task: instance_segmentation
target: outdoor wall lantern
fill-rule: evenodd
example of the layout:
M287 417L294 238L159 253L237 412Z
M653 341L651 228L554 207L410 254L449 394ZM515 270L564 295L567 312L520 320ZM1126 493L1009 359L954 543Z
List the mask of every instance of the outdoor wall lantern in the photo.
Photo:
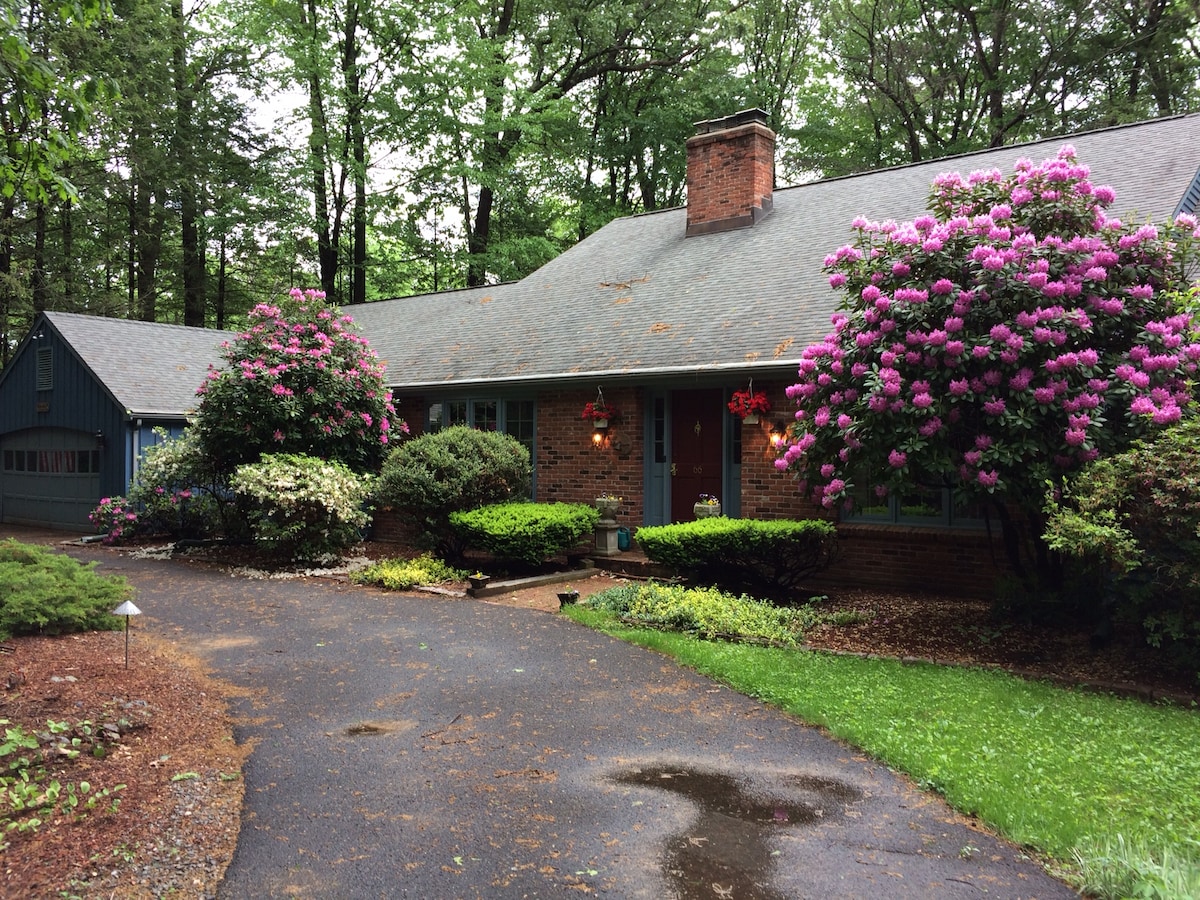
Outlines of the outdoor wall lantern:
M777 422L771 424L770 435L770 442L772 447L777 449L783 444L785 437L786 429L783 424Z
M97 449L102 450L106 448L106 439L104 434L101 430L97 430L94 436Z

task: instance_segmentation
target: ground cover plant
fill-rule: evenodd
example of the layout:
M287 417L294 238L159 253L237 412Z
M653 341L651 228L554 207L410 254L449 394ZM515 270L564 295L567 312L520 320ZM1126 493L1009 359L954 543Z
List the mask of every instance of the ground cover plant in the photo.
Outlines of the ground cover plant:
M34 834L52 819L80 820L106 803L114 810L122 785L95 789L87 780L72 779L61 765L86 753L103 756L109 734L119 738L121 726L113 723L110 732L93 723L47 720L43 729L35 731L0 717L4 733L0 745L0 852L18 836ZM110 613L132 592L125 579L97 574L94 564L84 565L64 555L9 539L0 543L0 639L23 635L55 635L120 628L122 620ZM15 690L25 682L20 670L9 675L7 689Z
M377 585L390 590L407 590L419 585L429 585L462 580L467 577L467 571L455 568L426 552L412 559L386 559L351 574L351 580L357 583Z
M483 551L502 561L510 561L535 566L576 547L584 537L593 533L599 519L599 512L590 504L560 503L510 502L490 505L467 511L456 511L450 514L450 525L462 546Z
M944 795L955 808L974 815L1019 844L1027 845L1050 858L1052 868L1097 897L1195 897L1176 888L1200 885L1200 760L1192 750L1200 738L1200 712L1189 709L1061 688L992 671L819 653L740 642L698 640L694 635L628 624L601 605L566 609L572 618L652 649L831 732Z
M802 640L805 632L819 624L849 624L855 614L826 614L820 610L820 599L816 598L797 608L784 608L744 595L736 596L712 587L691 587L652 582L615 587L595 594L588 601L588 607L607 612L626 622L653 627L671 629L709 639L717 638L795 646Z

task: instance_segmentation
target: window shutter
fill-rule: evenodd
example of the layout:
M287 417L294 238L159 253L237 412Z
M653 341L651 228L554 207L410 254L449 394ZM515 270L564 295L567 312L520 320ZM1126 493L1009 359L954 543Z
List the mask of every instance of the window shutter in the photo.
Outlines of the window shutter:
M49 391L53 389L53 348L38 348L36 359L36 391Z

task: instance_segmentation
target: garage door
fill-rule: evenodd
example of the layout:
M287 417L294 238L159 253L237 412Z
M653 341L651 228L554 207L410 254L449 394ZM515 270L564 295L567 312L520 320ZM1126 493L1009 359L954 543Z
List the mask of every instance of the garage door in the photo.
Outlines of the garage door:
M100 497L99 453L94 435L63 429L33 429L4 436L0 441L0 458L2 465L0 476L0 517L4 523L33 525L74 530L92 530L87 516L98 504Z

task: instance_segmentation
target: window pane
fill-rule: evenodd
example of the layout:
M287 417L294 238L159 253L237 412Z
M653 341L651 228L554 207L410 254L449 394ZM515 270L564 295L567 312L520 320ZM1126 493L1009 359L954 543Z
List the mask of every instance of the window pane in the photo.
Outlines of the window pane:
M876 519L891 519L891 513L889 501L887 494L881 498L876 494L875 486L868 477L856 477L850 493L853 499L852 516L857 517Z
M505 402L505 432L520 442L533 454L533 448L535 424L534 402L530 400L510 401Z
M939 521L943 519L945 497L942 489L916 485L898 493L899 517L901 521L914 519Z
M429 406L428 411L429 432L434 433L440 431L443 426L443 405L440 403L434 403Z
M472 426L478 430L489 431L497 431L497 411L498 405L497 401L475 401L473 405L474 420Z
M454 401L445 404L445 417L444 424L446 427L458 425L464 425L468 424L467 415L467 401Z

